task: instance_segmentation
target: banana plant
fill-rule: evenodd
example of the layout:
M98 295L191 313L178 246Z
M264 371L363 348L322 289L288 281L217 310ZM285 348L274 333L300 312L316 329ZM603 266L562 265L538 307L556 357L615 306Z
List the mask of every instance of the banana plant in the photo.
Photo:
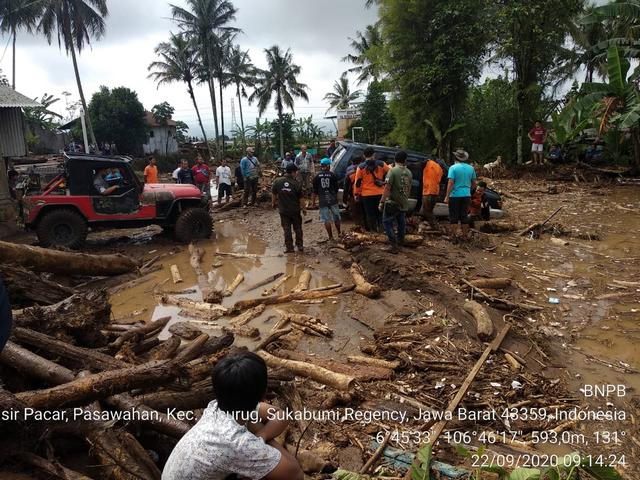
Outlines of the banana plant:
M464 123L456 123L443 132L438 126L436 122L432 120L426 119L425 121L430 128L436 141L436 146L433 150L432 153L440 158L445 158L445 148L449 141L452 134L457 131L465 127L467 125Z

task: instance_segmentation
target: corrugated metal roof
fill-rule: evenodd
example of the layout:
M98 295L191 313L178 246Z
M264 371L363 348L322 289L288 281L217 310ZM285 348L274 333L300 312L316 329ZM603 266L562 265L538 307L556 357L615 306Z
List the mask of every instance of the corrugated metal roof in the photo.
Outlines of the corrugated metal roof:
M14 90L9 86L0 84L0 108L30 107L36 107L41 106L39 103L21 94Z
M0 157L21 157L27 154L26 144L24 134L23 113L18 107L12 108L0 108Z

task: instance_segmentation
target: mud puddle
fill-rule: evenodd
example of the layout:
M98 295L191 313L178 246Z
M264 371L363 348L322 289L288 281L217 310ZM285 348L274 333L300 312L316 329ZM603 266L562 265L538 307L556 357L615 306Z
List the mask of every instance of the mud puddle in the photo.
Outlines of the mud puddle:
M241 221L220 221L215 224L216 238L198 244L205 252L202 263L202 269L205 273L212 272L211 283L199 286L197 276L189 261L190 255L185 245L161 247L148 253L152 255L164 254L160 261L162 269L152 274L146 282L112 295L112 315L115 321L127 322L148 321L167 316L173 317L164 332L160 335L161 339L169 336L168 327L179 321L193 322L194 326L211 335L221 335L223 326L228 324L228 318L221 318L206 325L180 314L180 307L160 305L158 294L167 293L202 302L202 287L212 287L222 290L232 283L239 273L244 274L244 280L232 295L223 299L222 306L230 307L240 300L260 297L263 290L272 284L247 291L250 286L273 275L281 273L290 277L278 290L276 294L288 293L295 287L302 272L307 268L311 273L310 289L340 283L344 280L341 270L327 271L327 266L301 254L283 255L280 250L273 247L264 239L248 229ZM279 312L304 313L316 316L326 322L334 331L334 337L323 349L343 346L352 333L339 319L347 306L344 298L329 297L316 304L295 304L278 305L267 308L263 314L252 320L249 326L258 328L263 338L270 331L280 317ZM177 265L183 281L176 284L171 280L170 265ZM237 336L236 345L249 347L258 341ZM248 255L248 258L239 258L218 254L218 252Z

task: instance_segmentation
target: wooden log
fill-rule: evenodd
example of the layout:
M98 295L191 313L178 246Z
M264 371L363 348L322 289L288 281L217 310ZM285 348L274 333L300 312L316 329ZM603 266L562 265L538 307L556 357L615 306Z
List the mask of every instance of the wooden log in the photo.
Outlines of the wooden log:
M15 369L24 376L35 378L49 384L56 385L72 381L75 377L70 370L35 354L9 341L3 350L0 354L0 363Z
M234 342L234 335L231 333L224 333L226 334L216 337L210 337L205 344L200 352L202 356L208 356L217 353L222 350L226 348L231 346Z
M510 287L513 283L513 280L510 278L484 278L480 279L470 280L469 283L475 287L483 289L485 288L494 289L502 289Z
M483 298L487 301L493 304L497 308L515 309L519 309L527 311L539 311L544 308L536 305L521 303L512 302L508 300L502 298L498 298L490 295L486 292L480 288L476 287L465 279L461 279L462 282L471 287L472 291L472 295L477 293Z
M65 467L57 461L50 461L31 452L23 452L16 456L17 460L22 463L35 468L41 472L52 478L60 480L92 480L91 478Z
M209 337L208 334L203 333L198 337L194 340L181 351L177 354L174 360L175 363L185 363L190 361L198 357Z
M192 322L183 321L179 321L169 326L168 331L174 335L186 340L193 340L202 334L201 328L194 326Z
M269 336L264 339L258 344L255 346L254 351L264 350L268 345L285 335L292 332L293 328L285 328L272 331Z
M21 267L0 264L0 274L10 296L13 305L50 305L59 302L76 293L75 289L61 285L55 282L42 278L38 275Z
M328 297L348 292L354 289L356 285L348 285L331 290L317 291L306 291L274 296L269 296L260 298L237 301L231 311L235 312L239 312L262 304L269 305L291 302L295 300L307 300Z
M160 480L161 472L150 457L148 453L133 436L124 430L112 428L109 423L105 423L102 429L94 429L87 433L85 438L91 447L91 453L100 463L106 471L105 478L111 478L117 480ZM85 409L94 414L101 412L100 406L95 402Z
M549 216L542 222L532 224L527 227L518 234L520 236L524 236L531 232L535 230L539 230L554 217L564 208L561 206L557 209Z
M295 326L300 326L305 327L318 335L326 337L333 337L333 331L322 321L310 315L287 313L280 312L284 320L291 322Z
M381 295L381 290L379 286L371 283L367 281L363 274L361 267L357 264L353 263L350 269L350 273L355 284L356 285L355 289L356 293L358 293L369 298L377 298Z
M309 285L311 280L311 274L309 270L305 269L301 274L299 278L298 283L291 292L296 293L305 291L309 289Z
M170 270L172 278L174 284L180 283L183 281L179 270L178 266L174 264L170 265Z
M199 277L204 275L201 267L202 259L205 253L203 249L195 246L191 243L188 248L190 255L190 264L194 270L197 276Z
M223 292L223 296L226 297L231 296L237 288L244 280L244 276L242 273L238 273L234 280Z
M87 368L102 370L125 368L129 366L127 363L95 350L75 346L56 339L44 334L20 327L13 328L13 338L20 343L28 345L66 359L80 364Z
M165 413L155 411L141 402L139 398L135 398L125 392L108 398L105 401L107 405L125 411L137 411L144 415L143 419L134 422L146 427L150 427L159 432L170 436L174 438L179 439L190 430L190 425L175 418L169 416Z
M149 351L146 358L149 360L164 360L172 358L175 354L180 346L181 342L181 337L173 335L159 345L155 347Z
M265 289L262 293L263 296L267 296L271 295L277 291L281 286L285 284L287 280L292 277L289 275L284 275L273 285L269 288Z
M247 291L251 291L266 285L275 281L281 277L284 276L284 273L277 273L275 274L270 276L249 286L244 290Z
M202 288L203 301L206 303L220 304L223 299L223 292L217 289L213 288Z
M139 341L151 334L157 334L161 332L172 318L171 316L165 316L148 323L140 327L129 330L121 335L108 346L114 349L118 349L127 342L134 342Z
M153 361L142 365L94 374L57 386L46 389L22 392L16 395L17 399L34 408L51 409L82 404L94 400L135 389L161 385L172 381L178 376L178 369L175 363L164 361L157 362Z
M394 370L400 367L401 361L390 361L377 358L361 356L347 356L348 362L357 364L374 366Z
M492 337L493 331L493 323L487 310L480 304L472 300L465 300L463 307L464 310L472 315L475 320L477 329L477 335L479 339L486 340Z
M152 393L148 393L134 397L138 402L161 412L174 408L181 410L192 410L206 407L214 397L213 387L209 384L198 388L193 388L183 392L174 392L165 390Z
M333 284L317 287L307 290L310 292L316 292L321 291L330 290L342 287L344 285L341 283L337 283Z
M238 336L257 339L260 335L260 331L255 327L232 325L227 326L223 326L222 329L226 332L230 332Z
M328 370L309 363L292 360L283 359L272 355L261 349L258 353L270 367L279 368L283 368L291 371L297 375L309 378L317 382L339 390L349 390L355 379L350 376Z
M229 324L240 326L245 325L255 318L261 315L265 311L266 307L265 305L258 305L229 320Z
M5 264L19 265L32 271L56 273L69 275L112 276L133 271L139 267L140 263L133 259L120 254L93 255L60 251L50 249L0 241L0 261Z
M221 305L202 302L198 302L188 299L180 297L164 295L159 298L163 304L174 305L179 307L188 312L193 314L193 315L211 320L219 318L227 313L227 309Z
M354 231L350 231L345 237L344 243L348 246L352 246L360 244L373 243L388 243L388 238L383 234L365 233ZM423 237L419 235L406 235L404 241L403 246L410 247L415 247L421 245L424 241Z

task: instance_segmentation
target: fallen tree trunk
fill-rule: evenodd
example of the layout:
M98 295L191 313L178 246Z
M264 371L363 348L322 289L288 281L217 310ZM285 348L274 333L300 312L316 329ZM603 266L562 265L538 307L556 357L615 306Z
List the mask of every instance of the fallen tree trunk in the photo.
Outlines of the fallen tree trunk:
M0 363L15 369L21 374L27 377L32 377L50 384L56 385L66 383L72 381L75 377L72 372L68 369L35 354L9 341L0 354Z
M254 327L231 325L221 327L223 331L232 333L238 336L250 338L257 338L261 335L258 329Z
M275 281L281 277L284 276L284 273L277 273L275 274L270 276L264 279L249 286L245 289L246 292L251 291L266 285Z
M121 335L113 342L109 346L114 349L118 349L127 342L131 342L135 343L151 336L156 335L161 332L171 319L171 316L165 316L141 326L127 331Z
M110 356L92 349L74 346L41 333L24 328L18 327L13 328L13 336L19 343L29 345L38 349L49 353L72 361L84 366L86 368L104 370L124 368L131 366L124 362L116 359Z
M231 296L239 285L244 281L244 276L242 273L238 273L236 277L232 283L223 291L223 296L226 297Z
M227 313L227 309L221 305L202 302L197 302L189 299L167 295L163 295L160 299L163 304L174 305L197 317L206 318L204 319L213 320L219 318Z
M355 289L356 293L358 293L372 299L380 297L381 291L380 287L367 281L363 274L361 267L357 264L353 263L350 269L350 273L354 282L356 286Z
M213 387L210 385L198 388L193 388L184 392L180 392L164 391L140 395L133 398L137 401L149 407L159 411L165 411L169 409L176 408L180 410L192 410L206 407L214 397Z
M306 291L275 296L271 296L260 298L237 301L231 311L235 312L239 312L262 304L269 305L291 302L295 300L304 300L328 297L341 294L353 290L356 285L349 285L329 290L313 291Z
M303 362L275 357L261 349L257 354L264 359L268 366L276 368L283 368L291 371L297 375L309 378L317 382L339 390L348 390L354 381L353 377L339 373L334 372L310 363Z
M281 286L285 284L287 280L292 277L289 275L284 275L273 285L269 288L265 289L262 293L263 296L267 296L271 295L277 291Z
M23 268L0 264L0 274L10 296L13 305L30 305L34 304L45 305L50 305L61 301L76 293L75 289L61 285L55 282L44 279L34 273Z
M173 358L175 354L180 346L181 342L181 337L173 335L159 345L150 350L147 355L147 360L165 360Z
M17 399L34 408L51 409L76 405L135 389L161 385L173 381L178 375L178 369L175 363L164 361L159 362L151 362L138 366L89 375L61 385L46 389L22 392L15 395Z
M248 310L237 316L229 320L229 324L237 326L241 326L245 325L255 318L261 315L265 311L266 307L265 305L260 305Z
M309 270L305 269L301 274L298 283L291 292L296 293L308 290L311 279L311 274Z
M92 276L111 276L129 272L138 268L141 264L133 259L120 254L98 255L93 255L60 251L37 247L0 241L0 257L3 263L19 265L34 271L72 275L76 274Z
M226 348L231 346L234 342L234 335L231 333L227 333L217 337L210 337L205 344L202 349L200 353L203 356L208 356L216 353Z
M52 478L63 480L92 480L91 478L65 467L58 462L50 461L33 453L25 452L20 454L16 457L20 462L28 465L34 467Z
M203 333L194 340L181 351L177 354L174 360L175 363L186 363L198 357L205 345L209 338L208 334Z
M388 243L389 241L386 235L382 234L369 233L365 233L354 231L350 231L345 237L344 243L348 246L353 246L365 243ZM421 245L424 240L422 236L418 235L406 235L404 241L403 246L410 247L415 247Z
M463 307L464 310L472 315L476 322L477 332L477 336L482 340L486 340L490 339L493 333L493 324L487 310L480 304L472 300L465 300Z
M513 280L510 278L487 278L485 279L480 279L470 280L469 283L475 287L483 289L485 288L496 289L502 289L507 288L513 284Z
M288 334L288 333L292 332L292 328L283 328L274 331L267 337L254 347L254 351L258 351L266 348L270 344L277 340L281 337Z
M281 313L284 320L291 322L294 327L305 327L304 331L311 330L311 333L321 336L328 337L333 337L333 331L324 323L320 320L312 316L304 314L297 314Z

